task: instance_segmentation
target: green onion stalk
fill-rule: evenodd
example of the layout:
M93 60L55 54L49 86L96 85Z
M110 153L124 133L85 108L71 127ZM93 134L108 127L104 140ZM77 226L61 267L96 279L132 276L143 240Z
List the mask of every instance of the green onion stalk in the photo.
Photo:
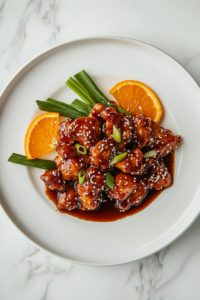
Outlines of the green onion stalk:
M113 106L112 102L108 99L107 98L100 90L88 74L83 70L75 75L74 76L76 80L77 80L80 85L86 92L95 102L96 103L101 103L107 107L112 106L113 108Z
M67 81L66 83L80 98L87 104L92 107L95 105L95 102L86 92L74 79L70 77Z
M85 103L77 99L75 99L71 104L71 106L80 111L84 113L89 114L91 112L92 108L92 107Z
M43 169L55 169L57 168L55 162L50 160L38 159L37 158L32 160L28 159L27 158L26 156L14 153L9 157L8 161L14 163L27 166Z
M48 101L44 101L36 100L36 102L40 110L51 112L57 112L62 116L70 118L75 119L82 117L87 117L89 113L85 113L80 111L69 105L64 103L62 104L58 103L59 101L52 99L48 99Z

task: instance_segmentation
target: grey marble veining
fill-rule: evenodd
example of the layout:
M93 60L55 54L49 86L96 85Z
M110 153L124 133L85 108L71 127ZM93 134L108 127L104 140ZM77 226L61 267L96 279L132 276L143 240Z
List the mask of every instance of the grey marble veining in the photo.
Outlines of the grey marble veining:
M55 45L77 38L96 35L110 35L131 37L151 44L168 53L182 64L200 85L200 20L199 16L200 4L199 0L183 1L165 1L149 0L141 1L137 0L129 1L109 0L96 1L88 0L67 1L61 0L22 0L18 1L2 0L0 4L0 92L18 70L31 59L40 53ZM200 219L196 220L194 224L175 242L158 253L144 259L124 265L100 268L74 265L51 255L37 248L18 231L0 207L0 299L4 300L17 299L37 299L46 300L57 299L97 299L119 300L123 299L150 300L177 300L200 299L199 275L200 271Z

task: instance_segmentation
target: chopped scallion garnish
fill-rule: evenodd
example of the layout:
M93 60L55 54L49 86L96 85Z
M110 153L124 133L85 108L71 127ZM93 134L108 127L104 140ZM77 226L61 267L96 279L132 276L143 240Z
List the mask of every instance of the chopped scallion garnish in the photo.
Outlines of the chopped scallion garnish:
M113 126L113 137L117 142L121 143L121 133L119 129L114 125Z
M155 150L151 150L151 151L145 153L143 157L146 158L155 156L157 153Z
M108 172L107 171L106 179L106 183L108 187L112 190L114 189L114 177Z
M79 184L83 184L85 181L86 177L86 173L84 168L82 168L79 172Z
M110 166L111 165L115 164L121 161L127 156L127 152L123 153L114 157L110 162Z
M88 154L87 153L87 151L85 147L77 143L76 142L75 146L79 154L84 155Z

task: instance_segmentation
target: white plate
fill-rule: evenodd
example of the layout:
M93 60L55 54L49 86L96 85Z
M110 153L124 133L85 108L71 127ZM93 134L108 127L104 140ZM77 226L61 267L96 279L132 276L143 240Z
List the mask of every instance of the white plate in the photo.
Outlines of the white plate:
M54 48L36 58L27 65L13 78L4 91L1 100L0 151L0 179L1 201L4 210L17 227L30 239L40 247L70 261L90 265L111 265L129 262L151 254L159 250L174 240L194 221L200 210L199 184L200 180L199 163L200 140L197 134L200 127L200 89L188 73L173 59L158 49L138 41L120 38L101 37L74 41ZM39 178L43 171L6 162L12 152L24 154L23 144L25 132L31 121L39 112L35 103L36 99L44 100L49 97L63 101L70 102L76 98L75 94L65 85L65 81L82 69L86 70L106 95L110 97L108 92L117 82L128 79L133 79L143 82L152 88L162 101L165 113L162 125L173 130L174 134L182 134L183 140L176 152L176 161L175 182L172 188L165 191L149 206L144 210L137 214L115 222L105 223L87 222L55 211L55 206L45 196L43 184Z

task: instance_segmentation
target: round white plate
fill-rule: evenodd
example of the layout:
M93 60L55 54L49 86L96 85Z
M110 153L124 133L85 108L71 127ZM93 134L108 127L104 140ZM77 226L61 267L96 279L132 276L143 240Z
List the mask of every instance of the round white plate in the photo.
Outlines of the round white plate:
M138 41L121 38L100 37L78 40L54 48L44 53L25 66L11 81L2 94L0 105L1 112L0 119L0 181L1 203L6 213L17 227L30 239L40 247L70 261L90 265L111 265L129 262L151 254L159 250L174 240L194 221L200 210L200 202L199 191L200 183L199 160L200 139L196 135L200 126L200 89L188 73L173 59L158 49ZM164 116L162 125L172 130L176 134L181 134L183 138L181 144L176 151L176 160L175 181L173 187L163 192L149 207L137 214L114 222L103 223L84 221L55 211L55 205L45 196L43 183L39 177L45 171L26 167L7 162L8 157L14 152L24 154L23 146L26 129L35 116L41 113L37 108L35 100L45 100L49 97L70 103L77 97L65 84L65 80L82 70L86 70L105 94L110 97L108 92L117 82L128 79L138 80L150 86L160 98L164 109Z

